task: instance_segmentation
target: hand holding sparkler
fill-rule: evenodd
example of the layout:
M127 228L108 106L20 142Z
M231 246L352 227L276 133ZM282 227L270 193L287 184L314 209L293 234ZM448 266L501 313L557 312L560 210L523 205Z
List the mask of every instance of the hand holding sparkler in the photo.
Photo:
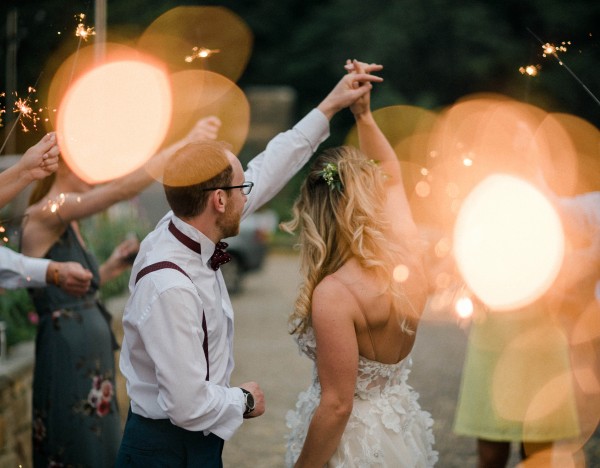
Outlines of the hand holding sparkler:
M23 156L17 163L0 174L0 208L7 203L29 184L33 181L45 178L52 173L58 168L58 161L59 149L56 142L56 135L53 133L49 133L42 138L39 142L28 149Z
M30 178L32 181L42 179L46 177L57 170L58 166L58 159L60 152L56 139L56 133L52 132L47 134L36 144L28 149L17 164L21 166L25 176Z

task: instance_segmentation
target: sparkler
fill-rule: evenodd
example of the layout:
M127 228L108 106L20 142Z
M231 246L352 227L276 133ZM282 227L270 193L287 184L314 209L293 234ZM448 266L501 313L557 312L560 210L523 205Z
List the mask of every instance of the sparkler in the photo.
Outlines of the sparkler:
M202 47L193 47L192 51L193 51L192 55L185 57L185 61L189 63L193 62L197 58L202 59L210 57L210 56L220 52L220 49L210 49Z
M4 114L6 112L4 107L0 107L0 127L4 126L3 125L2 120L2 114ZM0 98L4 98L5 97L5 93L3 92L1 93L0 94Z
M541 65L537 64L539 65L528 65L524 67L519 67L519 72L524 75L526 74L527 75L533 77L537 76L539 72L540 69L541 71Z
M544 52L543 55L545 57L551 55L555 57L559 64L565 68L569 73L583 88L598 105L600 105L600 101L592 92L579 78L566 64L563 60L559 57L558 52L567 52L566 44L570 44L570 42L563 42L561 46L556 46L552 44L548 43L544 43L531 29L527 28L528 32L536 39L539 41L542 46Z
M32 94L36 92L35 86L29 86L28 89L29 94L26 99L18 98L14 105L13 113L20 113L7 135L0 149L0 154L3 151L12 133L16 127L17 123L20 123L24 132L28 132L29 130L23 121L23 118L27 118L31 120L34 129L37 129L37 123L40 118L38 112L33 110L33 108L28 104L30 103ZM14 92L15 97L18 97L18 93ZM41 74L36 81L36 86ZM34 103L39 102L35 98ZM39 109L40 113L43 109Z
M43 210L48 210L52 213L58 212L60 208L67 200L69 196L63 193L60 193L57 198L53 199L48 199L45 207L44 205ZM80 203L82 198L78 195L75 200L76 203Z
M84 25L83 21L85 18L85 14L81 13L74 16L79 22L76 29L75 35L81 39L87 42L89 36L95 35L94 27L88 27Z

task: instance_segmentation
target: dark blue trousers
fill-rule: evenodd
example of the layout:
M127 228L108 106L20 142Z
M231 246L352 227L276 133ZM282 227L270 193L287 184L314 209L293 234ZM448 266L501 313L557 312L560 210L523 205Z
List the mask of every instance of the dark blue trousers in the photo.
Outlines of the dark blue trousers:
M174 425L168 420L153 420L134 414L129 410L128 416L123 436L117 457L116 468L223 468L222 453L224 440L213 434L206 436L201 432L191 432Z

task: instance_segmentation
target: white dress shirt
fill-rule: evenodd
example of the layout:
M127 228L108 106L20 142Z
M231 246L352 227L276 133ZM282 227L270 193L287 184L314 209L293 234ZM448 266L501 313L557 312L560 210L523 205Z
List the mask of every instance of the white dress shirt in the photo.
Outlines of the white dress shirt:
M46 286L46 274L50 260L37 258L28 257L14 251L1 245L0 250L0 287L8 289L14 289L26 287L42 287Z
M130 284L131 296L125 308L123 320L124 334L119 368L127 380L127 389L133 413L152 419L170 419L172 423L187 430L214 434L225 440L230 439L243 421L244 397L240 388L230 388L230 378L234 367L233 354L234 317L232 307L220 269L214 272L207 264L215 248L215 244L199 231L169 212L143 241L132 270ZM265 151L250 161L244 177L255 184L247 199L242 217L249 215L273 197L309 159L319 145L329 134L328 119L315 108L291 130L278 135L269 143ZM135 284L135 279L140 269L160 261L171 261L186 272L190 279L177 270L164 269L150 273ZM184 235L201 245L200 255L177 239L169 230L170 221ZM207 364L203 350L202 313L207 321L210 380L205 382Z

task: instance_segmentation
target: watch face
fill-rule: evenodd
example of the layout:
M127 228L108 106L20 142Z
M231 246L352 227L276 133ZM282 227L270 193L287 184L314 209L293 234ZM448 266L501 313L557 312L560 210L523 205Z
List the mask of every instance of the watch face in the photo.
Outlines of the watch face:
M250 411L254 410L255 406L255 404L253 396L251 393L247 393L246 396L246 402L247 406Z

